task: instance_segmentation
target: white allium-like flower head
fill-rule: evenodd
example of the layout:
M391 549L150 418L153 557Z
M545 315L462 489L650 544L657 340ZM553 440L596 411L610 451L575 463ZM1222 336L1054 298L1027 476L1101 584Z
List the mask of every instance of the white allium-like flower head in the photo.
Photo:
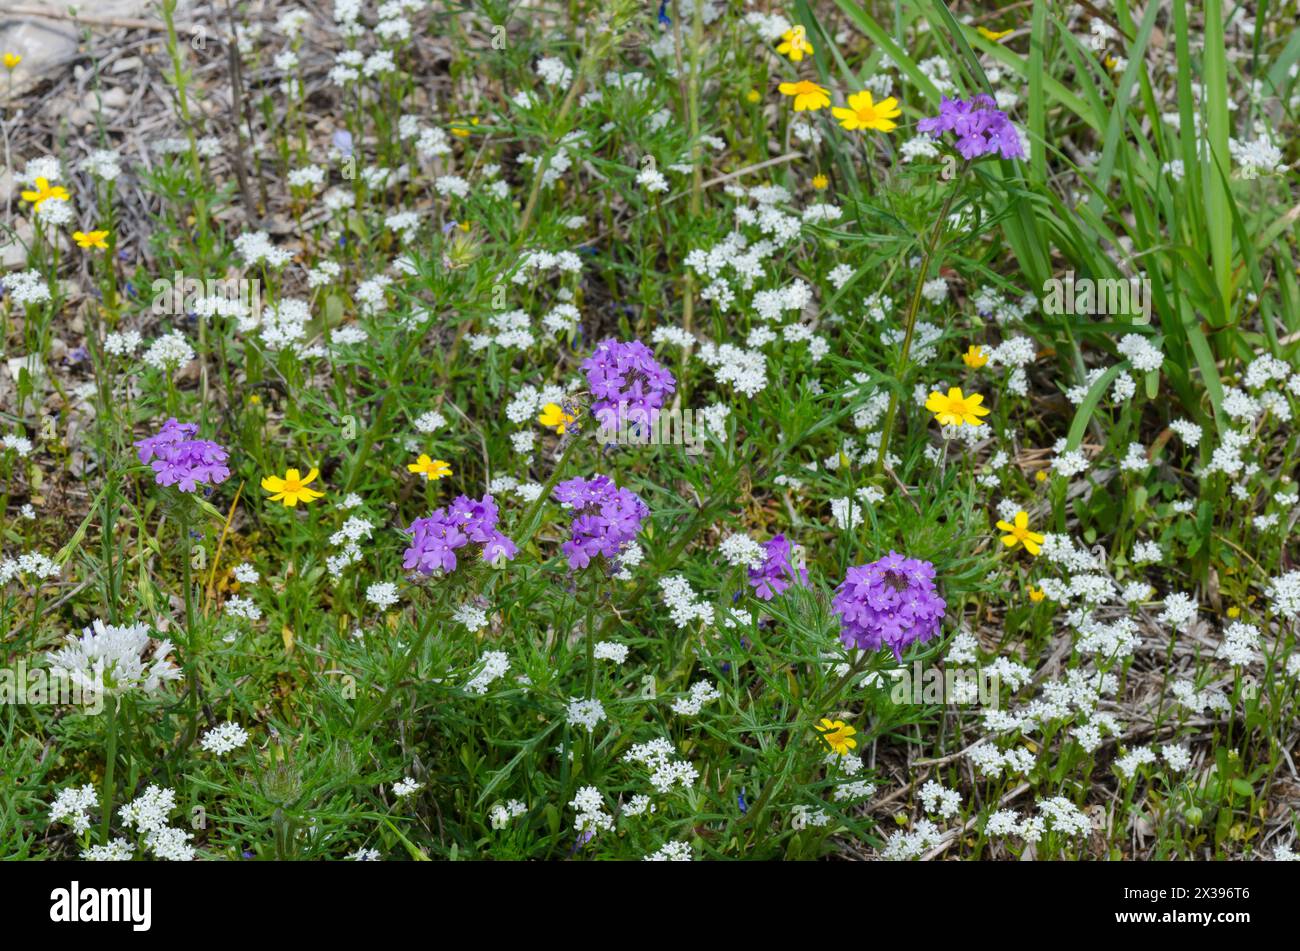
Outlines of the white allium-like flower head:
M179 679L182 673L167 657L174 647L167 639L157 642L148 660L144 656L150 653L149 629L143 624L120 626L107 625L101 620L97 620L80 635L69 634L64 648L46 655L53 669L63 671L73 683L86 690L117 696L136 689L153 694L167 681Z

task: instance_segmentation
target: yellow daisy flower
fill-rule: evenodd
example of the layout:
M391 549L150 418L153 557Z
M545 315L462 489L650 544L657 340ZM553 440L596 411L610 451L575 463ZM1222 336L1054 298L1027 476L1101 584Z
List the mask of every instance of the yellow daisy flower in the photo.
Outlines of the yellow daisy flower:
M810 81L804 80L794 83L781 83L778 88L781 94L794 98L793 107L795 111L816 111L826 107L830 104L829 90Z
M856 729L839 720L832 721L828 718L822 718L819 724L815 727L833 752L841 756L846 754L857 746L857 741L852 738L856 733Z
M792 62L800 62L805 56L815 52L813 45L807 40L806 29L800 25L796 25L782 35L782 43L777 46L777 52L788 57Z
M1038 555L1045 536L1030 530L1028 526L1028 514L1023 510L1016 513L1013 524L1000 519L995 526L1001 531L1007 533L1002 538L1002 542L1010 549L1022 544L1031 555Z
M85 232L77 231L73 233L73 238L79 247L84 249L95 248L107 251L108 247L106 239L109 233L106 229L97 231Z
M301 477L300 470L290 467L283 478L274 475L265 477L260 481L263 490L273 493L268 501L280 502L287 507L295 507L300 501L305 504L323 496L324 493L305 487L317 478L318 470L313 467L305 478Z
M437 480L452 474L452 468L447 461L431 459L428 454L420 454L416 462L407 465L408 472L422 474L430 481Z
M897 124L892 120L901 114L897 100L893 97L886 98L877 103L873 101L872 92L865 90L848 97L848 108L836 107L832 109L832 114L846 130L870 129L888 133L895 129Z
M25 201L32 204L37 210L45 201L52 199L68 200L70 196L66 189L61 186L51 186L47 178L37 178L35 182L35 190L26 190L21 193L21 198Z
M955 387L949 389L946 396L936 391L931 393L924 407L934 413L938 422L943 425L961 425L966 424L974 426L982 425L983 421L978 417L989 414L990 410L980 405L983 400L982 394L972 394L964 396L961 389Z
M23 58L21 54L7 53L3 53L3 64L6 69L12 71L21 62Z
M962 359L966 366L973 368L980 368L987 364L989 357L984 351L982 346L976 345L971 345L966 352L962 355Z

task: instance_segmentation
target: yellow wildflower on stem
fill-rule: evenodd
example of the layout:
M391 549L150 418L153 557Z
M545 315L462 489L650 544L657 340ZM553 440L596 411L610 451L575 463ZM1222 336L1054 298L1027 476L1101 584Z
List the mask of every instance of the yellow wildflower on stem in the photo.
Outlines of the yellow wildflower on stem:
M846 130L868 129L887 133L893 131L897 125L893 120L901 114L897 100L892 97L885 98L878 103L874 102L871 92L865 90L848 97L848 108L836 107L832 109L832 114Z
M983 396L979 394L963 395L962 390L956 387L948 389L947 396L936 391L931 393L925 405L927 409L934 413L937 420L941 425L952 425L957 426L965 424L975 426L982 425L983 421L978 417L989 414L990 410L982 406Z
M23 58L21 54L9 53L3 53L3 64L6 69L11 71L17 67Z
M102 250L108 250L107 239L109 232L104 230L85 232L77 231L73 233L73 238L77 245L84 249L96 248Z
M778 88L781 94L793 98L793 105L794 111L816 111L824 108L830 104L829 90L811 81L803 80L793 83L781 83Z
M300 501L306 504L322 497L324 493L306 487L318 477L318 469L312 468L306 477L302 477L299 469L289 468L283 478L276 476L266 476L261 481L261 487L272 494L268 501L280 502L287 507L295 507Z
M857 732L854 728L839 720L832 721L828 718L822 718L816 728L832 751L841 756L846 754L857 746L857 741L852 738Z
M989 358L983 347L979 345L971 345L968 349L962 356L962 360L966 366L975 369L981 368L987 364Z
M1023 510L1016 513L1013 524L1000 519L995 526L1005 534L1002 538L1002 542L1010 549L1022 544L1029 553L1035 556L1039 554L1041 545L1045 539L1044 535L1031 531L1028 524L1028 514Z
M430 481L441 479L452 474L452 469L449 463L443 460L433 460L426 454L420 454L416 462L407 465L408 472L422 474Z

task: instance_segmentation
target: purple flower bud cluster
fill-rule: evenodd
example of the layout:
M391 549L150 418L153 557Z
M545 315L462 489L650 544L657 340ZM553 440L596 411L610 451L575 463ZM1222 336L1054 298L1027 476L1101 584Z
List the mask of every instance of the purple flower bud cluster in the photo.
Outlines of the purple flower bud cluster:
M997 153L1004 159L1024 158L1025 154L1019 134L1005 114L997 108L993 99L985 94L979 94L969 101L942 97L939 116L920 120L916 128L937 138L944 132L951 131L957 137L956 149L967 160Z
M608 476L597 475L589 479L575 478L559 483L553 491L553 499L573 508L574 516L571 526L571 538L561 545L572 571L586 567L595 556L602 555L613 562L640 531L642 522L649 514L649 508L636 494L627 489L617 487Z
M497 563L501 560L512 560L518 552L516 545L497 529L499 512L492 496L486 493L480 501L460 495L448 506L437 509L428 517L415 520L405 531L413 536L412 544L404 553L403 568L429 575L437 572L452 573L458 564L455 552L472 544L481 546L481 557L487 563Z
M168 419L156 435L135 442L141 463L150 463L156 474L155 479L157 484L166 486L177 485L182 492L193 492L202 484L218 485L231 475L227 464L228 452L215 442L192 438L199 432L196 424L181 424L173 417Z
M807 570L802 566L796 571L791 561L793 547L783 534L779 534L764 545L765 557L763 565L756 569L749 569L748 576L749 583L755 590L755 596L768 602L786 590L792 582L797 580L802 585L807 586Z
M926 641L939 633L947 603L938 595L934 582L935 570L931 563L906 557L893 552L873 563L849 568L833 599L833 606L841 621L841 639L845 646L868 650L888 647L901 662L903 649L912 644Z
M675 377L657 362L649 347L637 340L621 342L612 337L599 342L592 354L582 363L593 398L591 412L604 430L620 429L620 423L632 427L652 424L676 387Z

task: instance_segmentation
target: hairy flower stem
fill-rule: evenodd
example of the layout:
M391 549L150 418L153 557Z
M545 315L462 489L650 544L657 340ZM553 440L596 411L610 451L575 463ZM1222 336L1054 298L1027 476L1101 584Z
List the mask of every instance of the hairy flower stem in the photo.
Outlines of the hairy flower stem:
M638 6L628 0L609 0L601 11L601 16L593 26L595 35L589 41L571 87L550 130L557 145L565 135L567 119L589 78L597 76L601 64L617 44L621 31L628 25ZM520 222L514 245L516 249L521 248L526 240L539 198L545 172L551 159L547 154L539 160L534 169L534 176L529 195Z
M172 66L172 80L176 93L178 107L189 145L188 155L193 186L198 192L192 196L197 224L195 235L200 264L202 266L208 233L208 206L200 187L204 180L197 150L197 142L188 96L190 76L185 68L174 20L178 0L162 0L161 11L166 30L166 47Z
M187 748L197 734L199 706L198 702L196 623L192 584L192 560L193 554L189 543L190 525L187 512L180 517L180 525L183 571L184 599L186 622L186 649L185 664L189 713L189 721L182 746Z
M692 25L688 75L685 69L681 50L683 45L679 0L673 0L674 49L679 79L680 95L687 113L691 139L692 182L689 209L690 216L693 222L701 212L703 179L700 158L699 91L700 55L703 25L701 6L696 4L692 21ZM689 336L693 330L693 309L694 279L689 267L683 274L683 328ZM689 346L683 353L683 368L689 356ZM680 405L681 392L676 395L674 405Z
M907 367L923 290L930 265L952 203L959 190L960 176L970 162L966 162L962 166L936 220L924 253L906 318L904 338L896 371L896 381L901 388ZM875 470L878 475L883 472L891 435L899 401L898 388L893 388L890 394L890 399L883 426Z
M117 722L118 700L116 696L108 695L105 711L105 720L107 733L105 770L103 780L101 798L102 803L101 844L108 845L110 838L110 826L114 801L114 786L117 744Z
M550 159L549 154L540 159L534 169L534 176L530 191L520 222L515 244L517 248L522 246L526 239L539 198L541 187ZM586 60L582 70L576 77L562 105L553 128L557 130L563 130L568 116L584 84Z
M102 556L104 560L104 588L110 624L117 625L118 619L119 587L114 562L114 520L117 505L116 496L116 473L110 470L107 473L107 482L102 511Z
M552 491L556 486L580 440L578 434L570 435L568 444L565 448L550 477L519 523L523 530L516 537L516 545L521 551L525 548L539 527L541 509L550 496Z
M444 599L439 598L436 602L425 614L417 630L416 636L395 674L389 678L389 683L394 686L403 681L422 652L436 618L441 617ZM362 732L372 725L377 716L388 708L387 695L382 695L361 719L358 728Z
M593 582L586 606L585 631L587 668L586 697L590 700L594 695L595 665L594 648L596 639L595 622L595 606L598 595L598 582Z

